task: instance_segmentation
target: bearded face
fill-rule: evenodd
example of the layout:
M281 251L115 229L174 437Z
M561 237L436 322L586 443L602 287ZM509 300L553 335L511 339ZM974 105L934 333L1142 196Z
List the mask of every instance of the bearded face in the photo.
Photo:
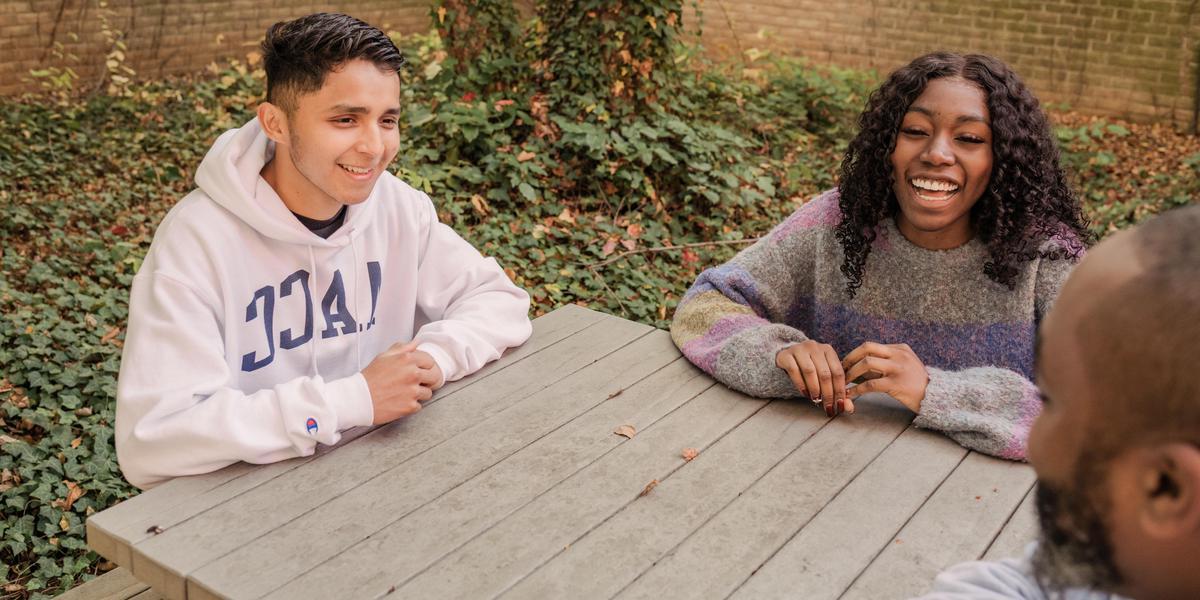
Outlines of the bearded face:
M1035 498L1040 527L1039 543L1033 558L1034 575L1041 585L1051 589L1081 588L1112 589L1121 583L1123 579L1115 563L1109 528L1105 521L1107 503L1097 498L1104 486L1103 460L1083 455L1074 485L1061 486L1039 479Z

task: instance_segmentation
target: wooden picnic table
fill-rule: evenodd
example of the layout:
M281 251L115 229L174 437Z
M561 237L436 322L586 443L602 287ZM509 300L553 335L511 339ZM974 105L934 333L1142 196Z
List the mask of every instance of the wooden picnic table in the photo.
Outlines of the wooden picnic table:
M911 427L912 414L887 397L864 398L855 414L831 419L808 401L752 399L715 382L683 358L663 330L570 305L535 320L532 339L469 378L448 384L417 414L384 427L350 430L336 447L320 447L313 456L267 465L236 464L211 474L176 479L90 517L87 524L89 546L168 598L461 598L900 598L924 592L938 571L961 560L1017 555L1035 533L1031 468L967 451L942 435ZM613 433L624 424L637 430L632 439ZM681 455L686 447L699 451L689 462Z

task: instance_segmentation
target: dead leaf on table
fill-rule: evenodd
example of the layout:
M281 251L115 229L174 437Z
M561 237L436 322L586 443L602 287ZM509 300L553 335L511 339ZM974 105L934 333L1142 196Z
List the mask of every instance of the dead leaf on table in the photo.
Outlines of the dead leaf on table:
M654 479L648 483L639 495L639 497L643 497L649 494L659 483L658 479Z
M631 425L625 424L627 425L622 425L613 431L614 434L620 435L625 437L631 440L636 434L636 429Z

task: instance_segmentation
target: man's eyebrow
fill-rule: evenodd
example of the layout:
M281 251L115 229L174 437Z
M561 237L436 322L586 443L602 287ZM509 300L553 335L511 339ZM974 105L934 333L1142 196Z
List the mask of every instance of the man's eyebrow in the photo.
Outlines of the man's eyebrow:
M976 113L969 113L961 115L956 119L955 123L970 122L978 122L987 125L988 121L983 116ZM935 116L933 111L925 107L918 105L911 105L908 112L915 112L923 114L932 119Z
M366 107L362 106L354 106L343 104L337 104L330 108L328 112L340 114L369 114L370 110ZM400 107L396 106L388 109L384 112L385 115L392 116L399 115L401 111Z

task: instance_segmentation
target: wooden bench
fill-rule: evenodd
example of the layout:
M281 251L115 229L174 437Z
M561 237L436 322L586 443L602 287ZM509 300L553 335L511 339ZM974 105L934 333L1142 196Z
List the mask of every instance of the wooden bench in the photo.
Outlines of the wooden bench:
M72 589L57 597L56 600L162 600L162 596L151 590L149 586L137 580L130 571L124 568L117 568Z

